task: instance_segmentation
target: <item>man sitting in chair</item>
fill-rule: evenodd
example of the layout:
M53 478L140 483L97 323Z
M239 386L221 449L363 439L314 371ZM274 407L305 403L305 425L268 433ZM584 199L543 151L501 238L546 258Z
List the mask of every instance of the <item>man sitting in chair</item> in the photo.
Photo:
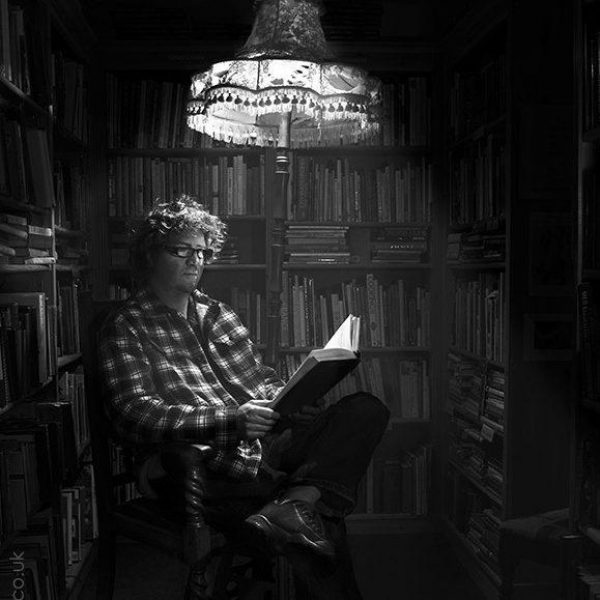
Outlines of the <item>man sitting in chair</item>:
M156 204L135 233L130 247L133 270L140 290L119 309L102 331L99 351L109 420L118 439L135 446L139 492L177 505L177 471L172 460L173 443L183 451L192 444L201 450L206 483L206 500L215 502L215 494L232 495L254 481L254 491L247 503L245 526L258 531L275 552L287 554L294 566L294 555L320 559L313 564L329 564L329 569L305 569L303 576L312 598L349 600L362 598L355 582L345 536L344 517L353 510L357 488L389 420L389 410L374 396L361 392L346 397L328 408L306 407L282 430L273 431L280 416L268 406L284 383L274 370L262 364L244 325L230 307L197 289L205 265L215 259L225 240L226 225L185 194L171 202Z

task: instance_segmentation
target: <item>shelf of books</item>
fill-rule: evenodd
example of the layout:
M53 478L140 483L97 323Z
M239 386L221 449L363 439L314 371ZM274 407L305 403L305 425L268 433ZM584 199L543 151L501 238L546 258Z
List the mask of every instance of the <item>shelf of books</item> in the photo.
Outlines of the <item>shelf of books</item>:
M385 85L385 123L381 136L368 147L296 149L290 153L291 169L284 207L272 206L279 196L275 176L275 154L272 149L232 148L197 135L185 126L184 112L186 79L171 81L123 71L107 75L107 233L104 252L111 269L107 298L125 298L132 292L126 247L129 233L154 199L189 192L228 223L229 241L217 262L206 267L201 286L211 295L230 304L245 321L259 347L267 352L274 337L280 338L277 366L285 380L313 348L322 346L349 313L361 316L361 365L326 398L330 403L360 387L376 394L389 406L393 417L386 440L363 485L353 525L381 517L405 522L428 514L431 453L431 275L430 246L432 231L433 178L430 153L431 127L431 80L424 74L401 75ZM268 294L279 288L281 309L275 320L268 318ZM281 254L271 247L283 243ZM273 238L281 229L281 241Z
M88 428L82 372L79 365L78 292L86 283L77 276L87 257L83 230L88 226L85 211L90 199L85 178L85 66L64 41L55 36L58 16L44 3L0 2L0 63L3 69L0 84L0 540L0 596L16 593L29 597L57 600L68 597L69 583L83 567L95 536L93 481L87 449ZM79 139L78 152L72 153L72 139Z
M374 531L383 522L387 531L424 527L430 510L432 369L431 364L431 251L434 193L430 148L431 79L424 75L410 75L383 86L386 118L380 145L361 149L356 147L299 149L292 153L289 192L284 214L283 261L281 273L280 372L285 379L295 371L311 348L322 347L349 313L360 317L360 365L324 398L330 404L359 389L369 391L385 402L391 412L390 425L360 487L359 501L349 522L352 530Z
M504 363L505 319L506 235L505 218L507 153L506 148L506 59L503 38L505 23L480 39L480 47L449 62L445 76L449 92L446 127L446 190L447 200L446 293L450 316L447 331L445 430L444 458L445 472L443 512L447 520L450 537L459 549L459 555L474 563L492 580L498 580L497 547L498 530L504 503L504 414L505 374Z
M444 468L443 511L448 532L466 566L487 597L496 597L500 583L499 544L501 521L518 516L526 516L566 505L567 441L570 354L568 280L571 266L565 263L562 289L543 280L543 253L555 245L566 255L570 255L569 218L571 195L565 187L563 207L551 199L557 191L535 179L542 175L521 157L535 153L516 146L516 139L538 149L546 142L532 123L545 112L527 122L535 104L518 53L527 46L524 23L534 11L533 3L525 2L515 8L488 2L485 7L474 7L458 20L445 41L443 75L448 92L445 110L445 186L447 230L445 292L447 305L445 401L444 442L442 448ZM479 22L478 33L472 45L464 46L465 30ZM539 341L542 329L555 338L556 348ZM568 149L568 131L560 129L564 145ZM496 5L496 18L490 18L489 8ZM531 28L532 37L541 35L536 26Z
M598 45L600 38L600 5L596 2L576 2L575 34L575 62L578 75L576 114L578 125L578 156L577 173L578 195L578 267L577 290L578 305L577 336L577 360L580 376L580 383L577 390L577 409L573 432L573 460L571 494L571 517L579 533L583 535L585 541L574 574L576 599L593 597L600 589L600 466L598 459L600 448L600 390L598 374L600 358L600 291L598 274L600 267L600 249L598 242L597 184L600 173L600 140L598 133L600 110L600 98L598 94Z

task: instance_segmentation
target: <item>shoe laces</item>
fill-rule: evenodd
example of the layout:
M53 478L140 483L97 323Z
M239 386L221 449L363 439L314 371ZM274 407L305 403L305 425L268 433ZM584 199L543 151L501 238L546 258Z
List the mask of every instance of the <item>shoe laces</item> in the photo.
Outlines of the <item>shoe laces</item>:
M296 506L299 513L308 525L310 527L315 530L319 533L323 534L323 525L321 520L317 513L306 503L301 501L297 501Z

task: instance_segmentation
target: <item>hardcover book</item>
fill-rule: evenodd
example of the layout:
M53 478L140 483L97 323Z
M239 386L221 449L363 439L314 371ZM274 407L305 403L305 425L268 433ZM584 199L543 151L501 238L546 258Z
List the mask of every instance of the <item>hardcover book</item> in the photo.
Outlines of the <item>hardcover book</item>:
M314 403L330 390L357 366L360 361L358 349L360 329L360 318L350 314L322 349L313 349L273 400L271 407L283 416L289 415L299 410L301 406Z

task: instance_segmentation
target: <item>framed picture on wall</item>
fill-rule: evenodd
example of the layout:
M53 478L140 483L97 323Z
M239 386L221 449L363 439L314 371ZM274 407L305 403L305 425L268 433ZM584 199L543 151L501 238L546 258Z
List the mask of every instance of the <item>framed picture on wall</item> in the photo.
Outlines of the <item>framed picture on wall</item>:
M566 314L525 314L523 336L524 350L523 355L525 361L568 361L572 359L574 344L574 327L573 316Z
M529 264L528 293L532 296L566 296L572 293L572 278L573 268L571 250L571 219L568 213L535 212L530 215L529 226Z

